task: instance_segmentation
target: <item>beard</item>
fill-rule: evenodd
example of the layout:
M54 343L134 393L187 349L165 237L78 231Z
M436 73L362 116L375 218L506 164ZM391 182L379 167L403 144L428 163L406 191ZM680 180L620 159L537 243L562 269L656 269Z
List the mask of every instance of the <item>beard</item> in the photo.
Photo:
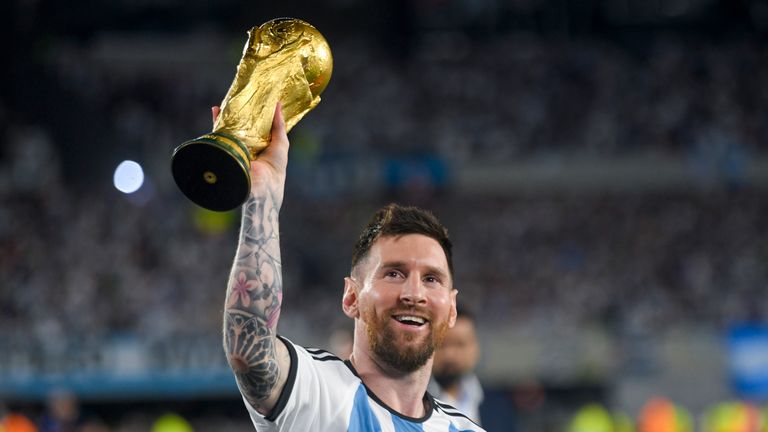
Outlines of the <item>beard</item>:
M439 371L433 370L433 376L439 387L443 389L450 388L458 384L461 380L464 374L456 369L446 369Z
M397 309L392 309L383 314L381 318L376 317L375 310L371 309L363 316L371 349L376 357L392 368L400 372L407 373L413 372L424 366L432 356L436 348L442 343L448 328L448 321L434 322L432 315L422 310L421 314L428 316L430 328L429 332L421 343L415 346L403 346L399 345L400 335L392 327L390 322L392 314L405 314L418 311L414 309L407 310ZM411 342L418 336L406 332L402 337L407 342Z

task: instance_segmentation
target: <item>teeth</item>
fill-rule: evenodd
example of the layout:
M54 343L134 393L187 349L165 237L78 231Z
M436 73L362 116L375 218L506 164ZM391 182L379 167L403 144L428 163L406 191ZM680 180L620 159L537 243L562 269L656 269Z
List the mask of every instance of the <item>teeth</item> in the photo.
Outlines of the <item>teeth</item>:
M419 324L424 324L426 320L420 317L412 316L397 316L396 319L400 322L408 321L415 322Z

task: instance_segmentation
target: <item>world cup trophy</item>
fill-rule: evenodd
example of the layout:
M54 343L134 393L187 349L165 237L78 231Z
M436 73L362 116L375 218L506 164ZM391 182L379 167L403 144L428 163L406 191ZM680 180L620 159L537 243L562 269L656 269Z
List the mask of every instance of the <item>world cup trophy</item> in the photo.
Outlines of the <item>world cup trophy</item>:
M276 103L281 102L287 130L291 129L302 117L320 102L320 95L330 81L333 60L327 41L313 26L301 20L290 18L278 18L248 30L248 39L234 79L221 105L221 111L214 124L212 132L181 144L172 153L172 174L177 185L188 198L199 206L216 211L230 210L242 204L250 193L250 162L269 145Z

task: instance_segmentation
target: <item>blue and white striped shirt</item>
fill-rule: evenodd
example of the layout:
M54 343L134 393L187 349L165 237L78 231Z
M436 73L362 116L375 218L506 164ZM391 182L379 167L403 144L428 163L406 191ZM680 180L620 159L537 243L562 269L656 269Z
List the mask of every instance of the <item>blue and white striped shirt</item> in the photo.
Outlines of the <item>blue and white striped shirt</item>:
M258 432L294 431L309 432L320 431L359 432L483 432L485 431L456 409L433 398L429 393L424 393L427 411L422 418L414 418L405 416L393 410L380 400L366 387L351 364L324 350L310 349L295 345L286 339L281 338L287 347L291 358L291 366L286 384L273 411L267 416L261 415L245 400L246 407Z

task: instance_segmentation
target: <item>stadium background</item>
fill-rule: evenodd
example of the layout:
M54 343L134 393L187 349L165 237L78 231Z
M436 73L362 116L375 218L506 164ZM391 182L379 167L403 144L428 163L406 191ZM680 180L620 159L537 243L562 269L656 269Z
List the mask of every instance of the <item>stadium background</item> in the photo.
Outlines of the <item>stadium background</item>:
M320 105L291 132L292 156L282 220L285 296L280 332L300 343L327 348L332 331L347 327L338 306L354 237L372 210L392 200L430 207L446 222L456 243L457 288L478 316L483 355L478 372L487 390L487 428L494 431L573 431L578 409L593 402L634 422L645 415L689 420L701 431L716 403L749 401L731 411L733 425L768 406L768 301L768 221L766 140L768 136L768 2L761 0L399 0L395 1L329 0L278 2L147 0L80 1L16 0L1 4L6 53L0 81L0 410L40 419L52 394L73 392L93 430L144 431L164 412L179 412L198 430L252 430L224 360L220 339L223 293L236 242L237 214L211 214L194 207L178 192L169 174L169 155L174 145L210 130L210 106L219 103L232 80L248 28L280 15L302 18L318 27L332 46L336 69ZM114 168L125 159L140 163L146 178L139 191L125 195L113 187ZM601 431L600 409L582 410L581 430Z

